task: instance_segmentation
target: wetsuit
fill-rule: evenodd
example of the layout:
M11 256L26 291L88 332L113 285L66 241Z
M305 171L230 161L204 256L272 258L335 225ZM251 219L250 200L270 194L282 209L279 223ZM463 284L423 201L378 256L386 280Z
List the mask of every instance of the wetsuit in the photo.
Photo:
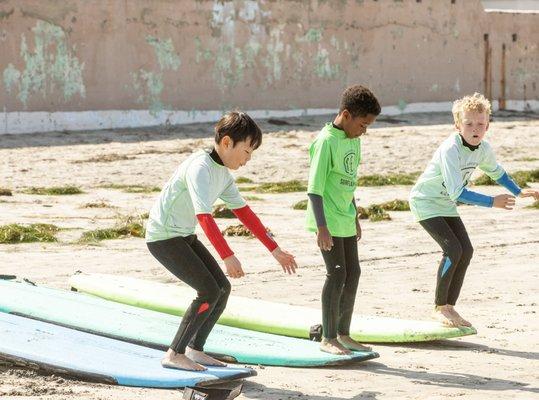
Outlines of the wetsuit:
M310 147L310 165L308 189L307 230L317 232L319 226L326 226L332 236L333 246L329 251L321 250L326 267L326 278L322 293L322 310L323 336L328 339L333 339L338 335L348 335L354 307L359 278L361 273L357 251L356 228L356 209L354 201L354 192L357 185L357 170L360 160L360 139L348 139L343 130L332 124L326 124Z
M458 134L453 134L442 143L413 188L410 195L410 208L415 218L442 248L443 256L438 267L435 300L436 305L455 305L460 293L467 268L473 255L473 248L464 225L457 211L457 203L492 207L494 198L466 189L473 171L478 167L494 180L517 196L521 190L496 161L495 156L488 142L483 141L477 146L470 145Z
M224 239L211 215L213 203L219 198L229 207L246 227L272 252L278 245L267 233L261 222L246 204L239 192L229 171L223 163L214 149L211 153L203 151L195 153L182 163L162 190L159 197L150 211L146 234L147 245L152 255L174 275L197 291L197 296L186 311L176 335L169 347L176 352L183 354L187 345L194 349L202 351L207 338L218 319L224 310L231 290L231 285L215 259L194 234L196 223L200 224L204 232L222 259L229 257L234 254Z

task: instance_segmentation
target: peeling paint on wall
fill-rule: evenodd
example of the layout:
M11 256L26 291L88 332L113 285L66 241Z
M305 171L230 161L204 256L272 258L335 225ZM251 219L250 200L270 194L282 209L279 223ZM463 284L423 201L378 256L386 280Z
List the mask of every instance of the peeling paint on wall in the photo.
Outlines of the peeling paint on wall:
M76 93L82 97L86 96L82 73L85 63L80 63L77 57L73 55L74 50L69 47L64 31L58 26L39 20L32 30L34 34L34 51L30 50L27 44L26 35L22 35L20 53L24 61L24 71L19 71L11 62L3 72L4 83L10 93L17 86L19 100L26 106L30 97L35 93L40 93L44 98L56 89L61 91L66 101L72 98Z
M163 72L172 70L177 71L182 63L179 56L175 51L171 38L163 40L153 36L146 36L146 42L152 46L156 57L159 64L160 72L149 71L142 69L131 74L133 83L133 87L138 94L137 102L141 104L148 104L149 108L150 114L155 116L166 108L161 98L164 87L163 76Z
M181 63L179 56L175 53L171 38L161 41L157 38L150 36L147 37L147 42L154 47L154 50L157 58L160 65L161 70L165 70L169 69L177 71Z

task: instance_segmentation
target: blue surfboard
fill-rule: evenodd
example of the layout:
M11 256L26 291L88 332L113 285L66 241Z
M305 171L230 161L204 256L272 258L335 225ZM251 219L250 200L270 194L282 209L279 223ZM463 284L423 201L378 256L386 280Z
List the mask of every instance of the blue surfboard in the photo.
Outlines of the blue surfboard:
M67 327L163 350L167 349L179 326L181 318L167 314L122 304L83 294L0 279L0 311L49 322ZM205 351L227 357L220 357L227 362L282 366L309 367L332 365L363 361L378 357L377 352L355 352L351 355L341 356L325 353L319 350L319 344L311 341L231 327L216 325L211 333L205 346Z
M161 366L160 361L163 356L162 351L83 332L39 321L5 313L0 313L0 358L25 364L36 365L49 372L66 374L93 381L128 386L159 388L179 388L209 385L224 381L234 380L256 375L256 371L248 368L230 367L208 367L207 371L198 372L167 369Z

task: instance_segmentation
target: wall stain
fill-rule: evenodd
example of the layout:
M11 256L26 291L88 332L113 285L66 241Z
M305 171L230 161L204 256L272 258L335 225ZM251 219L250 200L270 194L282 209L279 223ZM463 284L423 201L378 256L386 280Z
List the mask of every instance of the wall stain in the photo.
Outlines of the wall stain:
M148 104L151 115L156 116L167 107L161 100L162 93L164 89L163 72L170 71L177 71L181 65L181 61L179 55L175 51L171 38L163 40L148 34L145 41L154 48L154 53L159 65L159 72L149 71L141 69L131 74L134 89L138 96L136 102L143 104Z
M20 72L11 62L3 72L4 83L10 93L17 86L19 100L26 106L32 94L39 93L45 98L59 89L62 93L65 101L70 100L76 93L85 98L85 87L82 72L84 68L84 63L80 63L77 57L73 55L75 48L71 49L67 41L66 35L60 27L43 21L38 21L32 31L34 35L34 49L30 51L27 41L26 36L22 33L20 53L24 61L24 69Z

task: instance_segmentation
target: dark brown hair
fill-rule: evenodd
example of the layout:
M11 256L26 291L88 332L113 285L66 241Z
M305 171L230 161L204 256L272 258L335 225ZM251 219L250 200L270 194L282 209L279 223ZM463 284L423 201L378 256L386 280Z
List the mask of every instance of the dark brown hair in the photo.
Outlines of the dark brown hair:
M354 118L359 116L363 117L369 114L376 116L380 114L381 110L380 104L374 94L366 87L359 85L355 85L347 88L342 94L341 99L340 112L347 110Z
M224 136L229 136L233 141L235 147L236 142L249 141L251 147L256 149L262 144L262 133L259 127L250 116L243 112L239 111L233 111L226 114L219 120L215 126L215 142L220 143Z

